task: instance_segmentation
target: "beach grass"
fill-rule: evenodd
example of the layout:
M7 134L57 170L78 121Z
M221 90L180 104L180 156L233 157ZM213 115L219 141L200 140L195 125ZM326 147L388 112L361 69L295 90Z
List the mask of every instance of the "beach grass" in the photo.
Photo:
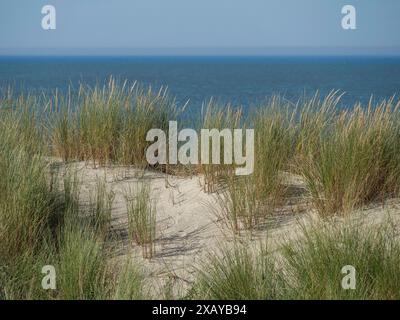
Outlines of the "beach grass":
M121 280L124 275L115 275L115 270L110 267L109 259L112 255L106 247L104 234L109 224L109 211L110 194L106 192L102 184L98 184L94 206L94 210L90 212L90 220L84 215L88 212L80 211L79 200L79 183L76 172L59 172L47 158L47 147L44 143L34 113L1 109L0 130L0 171L2 175L0 182L0 299L100 299L133 296L134 284L124 284ZM56 273L56 290L43 290L41 282L44 276L42 269L46 265L54 266ZM123 273L133 273L133 266Z
M112 205L115 197L115 193L111 190L107 190L106 183L105 179L98 178L96 182L95 190L90 196L90 205L89 203L90 211L90 218L91 216L93 226L98 233L106 237L109 232L111 228L112 210Z
M269 300L282 298L285 287L283 280L273 257L265 244L260 245L258 249L254 251L250 250L247 246L241 243L237 243L232 247L226 247L222 246L218 252L210 252L204 263L200 266L196 281L190 293L192 297L198 299L221 300Z
M210 193L215 192L225 176L230 174L234 171L235 167L232 160L225 159L225 153L227 148L223 148L226 144L225 140L229 138L223 134L223 130L226 129L233 130L240 127L242 116L242 110L239 108L235 109L230 105L220 105L212 99L203 105L201 115L201 128L204 129L211 130L216 129L220 134L218 142L213 142L211 137L209 140L209 158L206 163L200 163L198 171L203 177L204 191ZM213 163L212 158L213 156L212 143L219 143L219 151L220 155L218 164Z
M219 206L217 213L231 228L235 233L239 233L241 229L251 230L255 228L269 216L277 212L280 207L284 204L287 193L287 187L283 173L291 171L295 157L298 129L295 121L296 110L290 103L281 97L275 96L270 99L254 113L253 117L249 119L247 126L254 128L255 139L254 144L254 173L245 177L237 177L234 170L225 170L221 176L219 182L222 186L216 196Z
M146 133L153 128L158 128L164 130L168 130L168 120L176 118L178 111L175 102L169 96L167 91L163 88L156 92L141 87L136 83L129 85L125 82L121 84L111 78L109 82L102 87L89 87L81 85L76 96L58 99L58 104L52 108L50 117L51 121L49 125L51 134L53 152L66 161L71 160L82 160L89 161L95 165L107 165L114 164L131 165L146 167L145 150L149 144L146 140Z
M130 241L142 246L143 258L151 258L155 252L155 247L154 243L156 236L156 213L155 202L151 199L150 186L147 182L139 182L135 187L126 189L124 193L126 204L128 219L128 226Z
M189 294L190 298L218 300L274 300L278 299L321 300L399 300L400 281L399 274L400 269L399 259L400 241L396 231L389 221L373 224L360 224L350 221L322 221L307 227L303 225L297 238L283 238L274 251L268 250L268 239L253 250L244 243L238 242L230 247L223 247L217 252L211 252L199 270L195 285Z
M287 277L289 281L288 299L306 299L343 300L347 299L366 300L399 300L400 279L399 275L400 267L400 242L396 231L388 221L375 225L364 225L353 222L337 223L331 222L323 224L319 223L308 228L303 228L302 235L298 240L287 242L283 249L283 255L285 259ZM354 271L353 288L345 286L351 284L350 279L344 279L349 273L350 268Z
M9 91L0 102L0 299L134 299L147 297L142 270L132 257L118 266L111 262L114 255L110 241L112 206L115 194L107 189L105 181L98 180L90 198L88 211L80 205L81 178L69 163L82 160L95 167L119 165L149 168L145 156L147 131L156 127L168 131L168 121L178 118L176 103L165 90L155 91L144 89L136 84L118 83L111 79L105 86L92 88L81 85L76 95L13 96ZM289 197L286 177L296 174L304 181L307 199L321 218L329 220L336 216L348 216L357 210L398 196L400 184L400 135L399 102L393 99L346 108L339 106L341 96L337 91L323 97L302 98L294 104L278 96L273 97L259 107L254 117L245 118L239 108L216 106L213 101L206 105L201 121L203 129L255 128L255 160L254 173L246 177L235 176L235 165L200 164L195 171L202 179L205 192L212 193L217 197L217 215L236 233L257 228L270 216L278 213ZM221 252L211 255L199 273L189 296L206 299L398 299L400 290L399 267L400 246L396 232L388 227L347 226L337 223L305 229L299 239L284 244L280 254L269 252L264 246L255 251L239 245L232 249L222 248ZM125 192L129 236L133 244L142 246L144 258L154 258L157 225L156 210L149 185L144 182ZM356 290L344 290L340 285L342 277L341 267L353 265L358 273ZM41 267L53 264L57 271L57 290L43 290ZM54 157L61 158L67 169L62 173L54 161ZM219 147L223 156L223 139ZM166 167L151 168L165 171Z
M399 153L400 149L399 140L399 103L391 99L375 105L371 102L365 109L358 105L352 110L337 111L335 99L327 97L322 103L322 107L316 112L309 109L302 110L298 136L298 152L295 167L305 180L315 209L322 215L348 214L356 209L377 201L383 201L388 198L397 196L399 189Z
M400 182L399 102L393 98L364 106L357 104L351 108L339 106L341 94L335 91L322 98L317 94L309 99L304 97L293 103L279 96L273 96L257 108L252 117L244 117L241 108L235 108L229 105L223 106L211 100L204 105L200 122L203 129L217 130L241 128L252 128L255 132L255 162L253 177L247 181L257 186L254 207L262 207L266 214L273 212L285 199L286 186L282 179L282 172L299 175L305 180L314 208L323 215L345 214L376 201L380 201L398 194ZM4 99L2 110L21 114L19 122L21 132L18 138L25 147L35 148L41 144L48 155L61 157L64 161L84 160L95 165L132 165L142 168L150 168L145 158L146 148L151 144L145 140L149 129L158 128L168 132L168 121L178 119L179 113L176 104L166 91L161 89L157 93L136 84L120 83L111 78L107 85L90 88L81 84L76 95L69 94L65 96L58 94L49 97L21 96L14 99L8 96ZM182 170L182 165L163 165L153 167L163 171L197 173L202 177L205 191L213 193L225 186L231 187L236 165L224 163L226 137L220 139L220 164L200 163L197 170ZM40 103L45 104L44 108L39 108Z

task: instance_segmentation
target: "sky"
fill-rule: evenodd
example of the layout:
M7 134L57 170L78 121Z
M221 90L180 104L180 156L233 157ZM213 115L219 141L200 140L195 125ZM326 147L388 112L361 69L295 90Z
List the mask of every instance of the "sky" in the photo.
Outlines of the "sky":
M347 54L366 53L400 54L400 0L200 0L0 0L0 55L56 54L61 55L101 55L224 54L254 54L343 53ZM342 14L341 9L348 3L356 8L357 30L344 30L341 25ZM43 16L41 10L44 5L53 5L56 9L56 30L43 30L41 24Z

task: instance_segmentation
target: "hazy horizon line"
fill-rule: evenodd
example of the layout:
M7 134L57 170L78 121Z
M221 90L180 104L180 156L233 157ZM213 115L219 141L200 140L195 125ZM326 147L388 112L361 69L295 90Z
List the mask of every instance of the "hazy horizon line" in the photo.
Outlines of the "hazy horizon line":
M308 47L288 47L220 47L216 48L212 47L158 47L136 48L59 48L0 48L0 56L44 56L108 56L134 57L145 56L222 56L313 56L400 56L400 47Z

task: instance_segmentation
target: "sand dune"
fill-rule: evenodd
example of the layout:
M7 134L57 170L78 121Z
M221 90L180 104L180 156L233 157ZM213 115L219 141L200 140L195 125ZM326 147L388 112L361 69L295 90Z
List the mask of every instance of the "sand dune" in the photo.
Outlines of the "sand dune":
M220 248L232 244L235 239L244 242L250 247L256 247L263 240L268 238L272 248L286 239L295 239L301 226L318 219L317 214L308 206L306 196L299 196L295 194L277 213L266 220L264 225L251 233L244 233L238 237L233 234L217 216L218 205L215 195L204 192L202 187L201 176L185 177L170 176L159 172L123 167L111 167L95 168L83 162L71 164L77 169L79 179L81 183L80 200L83 206L87 205L98 179L105 179L107 188L115 193L112 210L112 229L110 233L112 242L116 249L117 255L114 259L130 256L134 259L139 260L144 267L146 273L154 286L162 286L168 279L181 283L178 287L185 288L193 281L197 266L203 263L207 254L212 254ZM157 218L155 253L153 259L143 259L140 246L130 243L127 230L127 209L123 191L141 181L146 181L150 183L151 189L151 196L156 206ZM400 222L400 201L392 200L384 204L377 204L352 215L351 219L358 219L363 222L381 221L388 213ZM297 189L305 187L300 177L288 176L286 180L290 187Z

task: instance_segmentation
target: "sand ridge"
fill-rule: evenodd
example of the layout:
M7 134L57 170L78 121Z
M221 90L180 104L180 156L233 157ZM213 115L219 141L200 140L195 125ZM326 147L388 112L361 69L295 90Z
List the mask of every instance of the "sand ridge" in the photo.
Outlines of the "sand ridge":
M117 251L116 259L129 257L140 262L149 278L153 280L151 284L160 287L169 280L178 281L182 288L189 287L195 278L196 268L204 264L208 255L218 251L222 247L232 244L238 239L217 216L218 204L214 194L207 193L203 191L201 176L183 177L173 176L160 172L117 166L96 168L86 162L76 162L71 165L77 170L79 179L81 183L80 198L82 205L87 205L98 180L104 179L107 189L114 192L115 196L112 207L112 238ZM155 254L151 259L144 259L140 247L130 242L127 230L127 211L124 190L144 181L150 184L151 192L151 197L156 207L157 226L156 231ZM289 239L295 239L303 225L310 223L318 218L313 210L304 208L304 200L299 203L290 203L286 205L275 215L270 217L264 225L250 234L245 232L239 237L239 241L244 242L250 247L255 248L266 238L272 243L271 248ZM385 206L377 205L365 209L354 215L354 219L362 217L363 221L381 221L385 213L389 212L400 221L400 208L399 201L391 200ZM287 180L290 185L303 187L300 177L294 177Z

